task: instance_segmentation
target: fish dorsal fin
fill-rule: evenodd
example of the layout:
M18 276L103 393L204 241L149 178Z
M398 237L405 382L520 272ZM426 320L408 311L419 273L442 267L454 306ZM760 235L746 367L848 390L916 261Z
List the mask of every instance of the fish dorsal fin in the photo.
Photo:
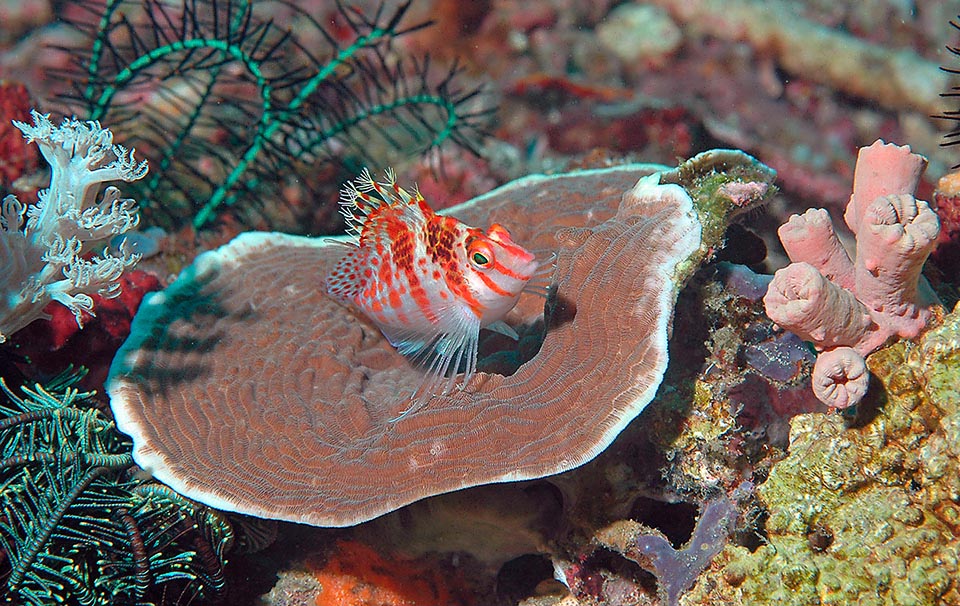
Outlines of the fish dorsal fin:
M417 188L411 193L397 185L395 170L387 168L384 172L385 182L377 182L366 167L354 181L348 181L340 191L340 213L346 218L346 231L359 240L374 218L386 208L398 211L403 219L411 223L424 221L424 217L428 209L422 196Z

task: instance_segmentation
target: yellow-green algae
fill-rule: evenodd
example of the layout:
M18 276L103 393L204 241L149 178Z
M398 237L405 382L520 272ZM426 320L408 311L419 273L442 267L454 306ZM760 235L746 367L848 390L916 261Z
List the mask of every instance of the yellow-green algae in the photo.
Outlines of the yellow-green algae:
M661 183L677 184L684 188L694 201L694 206L702 227L702 246L700 255L712 255L715 250L723 245L724 235L734 218L760 206L773 197L778 189L772 184L776 177L775 171L744 152L730 149L713 149L701 153L681 163L676 168L661 172ZM758 189L753 199L736 201L723 191L724 186L752 184L765 186ZM698 268L703 256L694 255Z
M960 401L960 306L916 342L898 342L868 357L869 369L879 381L870 387L878 396L875 411L862 411L854 422L838 414L803 414L791 420L789 455L774 466L767 481L758 490L768 512L766 543L752 553L742 546L728 546L682 600L681 604L740 604L897 606L960 605Z

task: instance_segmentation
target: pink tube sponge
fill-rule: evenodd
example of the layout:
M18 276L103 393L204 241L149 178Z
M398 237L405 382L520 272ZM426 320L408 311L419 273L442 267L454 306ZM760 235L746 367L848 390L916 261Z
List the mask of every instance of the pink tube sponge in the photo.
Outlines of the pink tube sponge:
M820 354L815 362L812 383L813 392L820 401L833 408L842 409L857 403L866 393L869 382L869 376L864 357L853 348L839 347Z
M825 278L846 289L852 289L854 285L854 265L836 234L828 212L824 209L809 209L802 215L794 215L778 229L778 235L790 259L794 262L807 262L817 269Z
M919 290L922 266L932 251L940 230L938 217L925 201L921 201L908 194L880 196L865 209L857 239L857 255L855 271L855 291L858 297L871 311L875 321L887 331L887 337L895 335L908 338L916 336L929 320L930 311L919 298Z
M932 314L928 306L937 300L921 275L922 266L934 247L940 228L939 219L928 203L914 198L913 193L926 164L925 158L911 152L908 146L896 146L879 141L860 150L855 172L853 193L844 216L847 225L856 234L857 254L853 261L844 249L825 210L812 208L802 215L794 215L777 231L792 264L776 272L763 301L768 316L786 329L811 342L822 352L813 370L814 394L823 402L838 409L854 404L865 394L868 381L864 357L893 337L912 338L921 332Z
M896 194L913 194L926 167L927 161L925 157L912 153L909 145L901 146L886 143L882 140L877 140L871 146L860 148L854 174L853 192L844 215L844 219L848 227L854 234L858 234L865 209L879 197Z
M825 277L811 264L802 262L790 264L776 272L764 298L764 304L768 315L773 321L807 341L812 341L820 350L840 346L853 346L866 336L874 333L877 329L871 318L869 310L857 300L853 293L842 288Z

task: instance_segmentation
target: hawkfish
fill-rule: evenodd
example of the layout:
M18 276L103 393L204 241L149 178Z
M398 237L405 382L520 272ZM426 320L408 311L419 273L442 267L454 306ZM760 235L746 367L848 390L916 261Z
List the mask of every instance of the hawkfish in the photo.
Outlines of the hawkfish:
M454 386L457 372L463 368L461 387L465 387L476 371L479 333L483 327L517 339L517 332L503 321L539 268L535 255L513 241L507 229L496 223L484 231L433 211L416 188L409 192L398 185L393 170L385 170L385 181L377 182L365 168L356 180L346 183L340 193L340 209L346 220L350 248L325 278L326 292L337 301L362 313L374 323L395 349L424 368L424 380L411 396L413 405L400 416L409 413L438 389L447 394Z

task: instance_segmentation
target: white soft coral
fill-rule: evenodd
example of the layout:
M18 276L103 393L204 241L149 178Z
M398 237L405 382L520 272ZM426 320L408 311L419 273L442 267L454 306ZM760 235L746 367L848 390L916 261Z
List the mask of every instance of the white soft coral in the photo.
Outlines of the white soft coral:
M83 122L67 118L56 128L46 116L33 111L33 124L14 122L28 141L37 143L52 170L50 187L40 192L37 204L27 208L14 196L6 196L0 208L0 342L34 320L43 317L43 309L51 301L56 301L71 309L80 325L83 312L93 313L91 293L111 298L119 293L118 280L122 273L138 261L140 256L122 249L116 255L105 252L100 256L83 258L84 245L95 245L135 227L140 222L135 200L120 198L119 189L109 186L97 200L101 184L118 180L130 182L142 178L148 169L146 161L136 162L132 151L113 143L113 134L95 121Z

